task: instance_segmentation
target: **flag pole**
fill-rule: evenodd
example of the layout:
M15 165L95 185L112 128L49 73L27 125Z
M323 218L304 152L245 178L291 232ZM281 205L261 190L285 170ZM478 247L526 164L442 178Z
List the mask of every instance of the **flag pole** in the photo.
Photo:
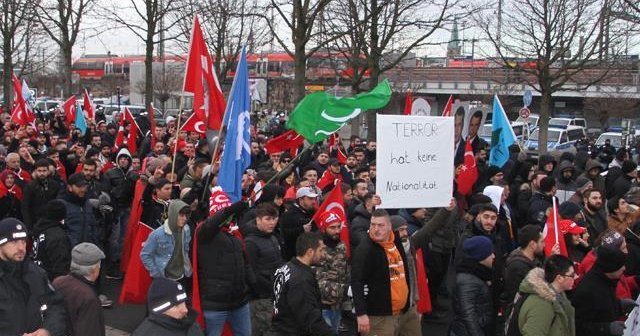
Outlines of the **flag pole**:
M179 107L178 111L180 111L178 115L175 139L174 149L174 153L172 162L171 175L173 177L175 171L175 167L177 156L179 139L181 128L181 119L183 112L184 97L184 93L183 91L180 97ZM191 113L195 113L195 110ZM176 179L177 181L177 176Z
M557 217L556 204L556 200L554 195L552 198L552 209L554 218L554 222L555 240L555 244L559 244L558 229Z

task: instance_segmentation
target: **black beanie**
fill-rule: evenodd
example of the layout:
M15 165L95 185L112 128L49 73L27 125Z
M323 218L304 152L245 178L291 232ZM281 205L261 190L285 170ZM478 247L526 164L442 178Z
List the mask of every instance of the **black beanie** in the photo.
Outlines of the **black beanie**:
M605 273L610 273L615 272L619 270L625 265L627 255L618 248L613 248L604 246L600 246L597 250L597 257L595 265L599 268Z
M175 281L165 278L159 277L154 279L149 289L148 300L149 309L155 313L162 313L174 306L187 300L187 295L182 286L182 285Z
M559 205L559 212L560 216L564 219L573 219L580 211L580 207L576 204L569 201L566 201Z
M629 160L623 162L621 169L624 174L628 174L637 169L637 164L634 162Z
M64 220L66 217L67 213L65 204L61 200L55 199L50 201L46 204L45 213L45 217L54 221L58 222Z

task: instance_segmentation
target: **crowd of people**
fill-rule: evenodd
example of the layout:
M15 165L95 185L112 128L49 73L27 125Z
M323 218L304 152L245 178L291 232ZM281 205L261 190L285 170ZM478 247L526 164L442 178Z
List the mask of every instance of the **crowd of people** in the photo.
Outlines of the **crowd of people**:
M545 154L534 160L512 145L510 160L502 167L488 165L489 145L477 136L463 140L457 115L454 139L456 176L465 168L463 147L471 142L478 176L469 195L460 194L456 179L450 204L445 208L381 209L381 197L376 192L376 143L352 136L347 143L318 143L295 157L289 151L266 153L266 141L284 132L285 115L276 122L256 122L252 128L251 162L242 179L243 199L211 212L209 200L219 172L206 140L197 132L182 132L172 117L135 143L116 147L117 126L101 120L91 121L85 135L67 127L60 112L26 126L13 125L4 113L0 151L0 335L105 335L103 309L113 304L102 292L105 281L121 281L124 243L132 211L136 186L142 186L140 221L153 229L137 257L153 280L147 294L147 316L132 335L221 335L226 327L235 335L423 335L423 319L449 324L449 335L623 335L625 317L636 305L640 272L640 191L637 165L625 148L612 152L609 144L600 152L591 146L579 146L558 156ZM318 207L335 188L340 188L345 210ZM550 228L557 228L558 240L549 244ZM602 162L604 152L612 162ZM196 300L200 309L191 308Z

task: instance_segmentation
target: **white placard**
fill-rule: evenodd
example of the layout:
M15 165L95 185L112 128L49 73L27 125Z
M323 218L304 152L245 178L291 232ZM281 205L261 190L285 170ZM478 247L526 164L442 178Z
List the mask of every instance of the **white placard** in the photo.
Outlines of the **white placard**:
M377 136L376 163L377 167L376 186L376 192L380 195L382 202L379 208L402 208L445 207L449 205L453 190L454 168L453 164L454 154L454 117L419 116L377 115Z

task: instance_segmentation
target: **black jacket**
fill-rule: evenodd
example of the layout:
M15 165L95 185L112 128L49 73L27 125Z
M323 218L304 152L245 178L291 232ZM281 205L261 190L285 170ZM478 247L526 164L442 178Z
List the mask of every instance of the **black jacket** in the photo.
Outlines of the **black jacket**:
M129 158L129 166L125 169L121 168L117 166L108 170L104 175L103 184L103 190L108 192L110 194L115 206L122 208L127 208L131 206L135 187L135 182L138 178L138 174L128 169L131 165L131 156L129 152L126 148L122 148L116 156L116 166L118 163L119 158L123 156Z
M9 192L5 196L0 198L0 218L4 218L11 217L19 219L22 219L21 206L21 202L16 196Z
M40 328L44 328L53 336L61 336L66 335L66 326L67 316L62 295L53 291L44 271L28 259L18 263L9 262L0 260L0 331L2 335L20 335L33 332ZM46 304L46 309L43 313L41 310Z
M320 291L313 270L308 266L300 262L296 257L292 260L277 270L275 274L275 278L273 287L275 300L275 313L272 322L271 330L277 335L316 336L334 335L322 316Z
M71 247L83 242L98 243L98 230L93 208L85 197L81 199L67 191L61 200L65 203L67 214L65 221L71 242Z
M160 336L205 336L195 320L197 313L191 309L186 317L180 320L177 320L163 314L152 313L133 331L132 336L145 336L149 335Z
M355 208L354 213L354 217L351 221L349 226L350 240L352 250L355 250L362 240L367 239L367 231L369 230L371 215L365 208L364 203L359 203Z
M598 236L608 228L608 221L605 214L604 210L602 209L592 214L586 209L582 211L587 229L589 234L589 245L593 246Z
M633 185L634 178L628 175L623 174L614 181L611 192L610 196L608 195L609 198L616 196L622 197L630 190Z
M546 212L548 208L552 207L552 200L551 196L544 194L540 192L535 192L532 196L529 203L529 207L527 213L528 224L535 224L541 227L545 226L547 217Z
M510 306L513 302L515 296L519 289L520 284L524 279L531 269L540 266L540 262L536 259L532 260L523 254L522 249L518 248L510 253L510 254L506 261L506 266L504 274L504 290L500 298L503 304L503 305Z
M279 225L282 233L285 246L284 256L285 260L292 258L296 255L295 247L298 236L304 232L303 225L310 223L313 216L313 212L302 209L296 202L290 209L280 216Z
M592 336L609 335L609 324L622 316L620 301L616 296L615 292L618 281L607 278L603 271L596 265L586 274L575 290L571 299L572 303L575 308L576 326L576 335L585 336Z
M59 276L68 274L70 269L71 255L71 242L65 226L61 223L45 218L41 218L35 225L32 236L33 242L34 259L38 265L44 269L47 273L50 281Z
M488 284L491 278L492 271L476 262L469 259L465 259L457 267L456 272L454 302L454 319L450 331L450 335L455 336L476 336L491 335L493 320L492 297L490 288Z
M24 197L22 203L22 212L24 223L31 230L39 218L44 215L44 210L48 201L55 199L61 191L58 183L56 183L52 178L46 178L45 180L41 181L37 179L32 180L24 189Z
M352 287L355 310L357 315L391 316L392 312L389 266L388 258L385 251L381 245L367 237L361 241L353 253L352 270ZM400 253L405 267L405 278L409 292L408 298L412 298L413 293L410 292L411 284L410 274L408 267L407 257L398 233L396 231L394 244ZM367 285L369 290L367 296L364 295L364 286ZM402 310L406 311L409 307L411 300L407 300L406 306Z
M257 229L255 219L246 224L246 233L243 240L245 245L245 249L251 272L250 282L249 284L251 289L252 299L267 299L271 298L273 285L273 277L274 273L283 263L279 242L274 235L265 233Z
M199 278L201 301L203 310L225 311L236 309L247 303L249 291L248 287L249 267L245 257L241 241L236 237L222 229L223 223L233 215L238 218L246 208L246 204L242 202L237 202L232 205L216 212L214 216L209 218L198 227L197 238L197 245L198 262L197 269Z

